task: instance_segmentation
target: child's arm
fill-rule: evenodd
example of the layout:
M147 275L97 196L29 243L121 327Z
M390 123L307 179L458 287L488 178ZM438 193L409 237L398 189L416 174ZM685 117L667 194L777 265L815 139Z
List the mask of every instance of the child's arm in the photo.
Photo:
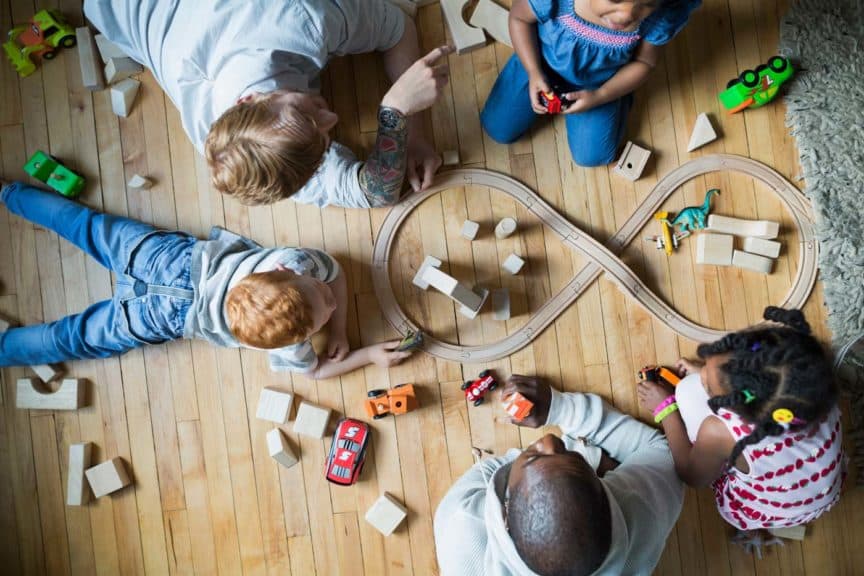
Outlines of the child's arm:
M546 114L547 110L540 99L540 92L552 92L542 68L542 58L540 53L537 32L537 24L538 20L527 0L514 0L509 15L509 29L514 48L529 77L529 92L532 108L536 114Z
M604 84L595 90L581 90L564 95L573 102L562 111L566 114L582 112L618 99L636 90L648 77L655 67L662 49L642 40L636 52L633 60L624 66Z
M411 356L412 351L405 351L401 352L396 350L401 341L396 339L388 342L373 345L351 351L340 361L333 360L319 356L317 368L306 375L314 379L327 379L351 372L372 363L385 368L398 364L403 360Z
M340 361L344 360L349 352L350 348L347 338L346 328L347 316L347 282L344 272L340 267L339 275L329 284L336 300L336 307L329 321L329 327L327 355L331 360Z

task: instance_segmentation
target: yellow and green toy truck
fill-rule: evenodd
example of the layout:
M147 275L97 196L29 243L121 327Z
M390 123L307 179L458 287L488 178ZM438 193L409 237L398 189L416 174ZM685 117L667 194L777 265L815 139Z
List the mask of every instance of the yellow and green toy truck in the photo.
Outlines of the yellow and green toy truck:
M21 77L26 77L34 73L36 69L34 58L49 60L55 58L58 47L70 48L75 46L77 41L74 28L69 25L63 15L55 10L44 9L37 12L28 24L13 28L8 35L8 39L3 45L5 54Z
M747 108L755 108L763 106L773 100L778 94L781 86L792 76L794 71L791 63L788 59L781 56L774 56L754 70L745 70L736 78L729 81L726 89L717 96L725 109L731 114L738 112Z
M85 182L84 178L71 171L49 155L41 151L37 151L28 161L24 167L25 172L34 178L44 183L64 196L72 198L78 196L84 188Z

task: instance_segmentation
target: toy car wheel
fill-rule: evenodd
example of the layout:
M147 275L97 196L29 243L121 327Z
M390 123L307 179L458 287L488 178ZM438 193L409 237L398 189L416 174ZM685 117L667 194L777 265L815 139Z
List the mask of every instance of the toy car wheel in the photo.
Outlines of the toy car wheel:
M466 381L461 385L460 389L464 391L465 390L470 386L472 382L470 381Z
M71 48L75 46L77 42L76 36L69 35L64 37L59 41L59 45L65 48Z
M490 375L490 370L483 370L479 375L480 378L484 378Z
M367 397L372 398L374 398L382 394L386 394L386 390L380 389L375 389L367 392Z
M48 51L47 51L42 54L42 58L46 60L51 60L55 58L56 56L56 51L52 50Z
M726 88L728 89L739 83L739 79L738 78L734 78L727 82Z
M765 64L760 64L755 70L756 73L759 74L763 71L767 69L769 67Z
M488 388L489 391L493 391L498 388L498 382L493 382Z
M474 406L481 406L479 405L483 404L483 398L480 398L474 401Z
M394 388L399 388L403 387L407 385L407 383L403 383L395 386Z
M773 56L768 62L768 66L773 72L778 73L782 73L788 67L788 63L786 59L780 56Z
M377 420L385 418L388 414L377 414L373 416L373 419Z
M754 88L758 86L759 82L759 76L755 71L751 70L744 70L739 77L740 82L747 88Z

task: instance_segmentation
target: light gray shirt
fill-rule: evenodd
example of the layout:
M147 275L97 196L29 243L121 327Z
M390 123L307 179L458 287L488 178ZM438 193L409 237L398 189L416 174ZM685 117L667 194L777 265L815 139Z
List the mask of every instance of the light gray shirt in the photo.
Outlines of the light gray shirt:
M325 283L333 282L339 275L341 270L337 261L323 251L306 248L264 248L253 241L219 227L213 227L208 240L197 242L192 250L190 279L195 291L193 302L187 315L184 330L184 338L200 338L222 347L242 347L231 333L225 313L225 300L230 289L249 274L274 270L280 264L299 274L313 277ZM274 350L268 350L271 370L278 371L309 372L317 368L318 358L309 339L299 343Z
M202 151L212 123L241 97L255 93L264 93L283 88L308 92L319 91L319 74L332 56L386 50L398 43L404 32L404 15L400 9L382 0L86 0L84 7L87 18L109 39L135 60L148 67L180 112L183 127L197 150ZM360 163L348 148L334 144L328 151L317 173L292 199L321 206L370 207L357 180Z

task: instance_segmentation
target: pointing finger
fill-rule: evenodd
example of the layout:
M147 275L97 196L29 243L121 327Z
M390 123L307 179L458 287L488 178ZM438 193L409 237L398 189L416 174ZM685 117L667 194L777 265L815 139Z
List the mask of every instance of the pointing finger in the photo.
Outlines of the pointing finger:
M447 45L443 45L436 48L431 51L422 58L423 61L430 66L441 57L448 55L455 51L455 47Z

